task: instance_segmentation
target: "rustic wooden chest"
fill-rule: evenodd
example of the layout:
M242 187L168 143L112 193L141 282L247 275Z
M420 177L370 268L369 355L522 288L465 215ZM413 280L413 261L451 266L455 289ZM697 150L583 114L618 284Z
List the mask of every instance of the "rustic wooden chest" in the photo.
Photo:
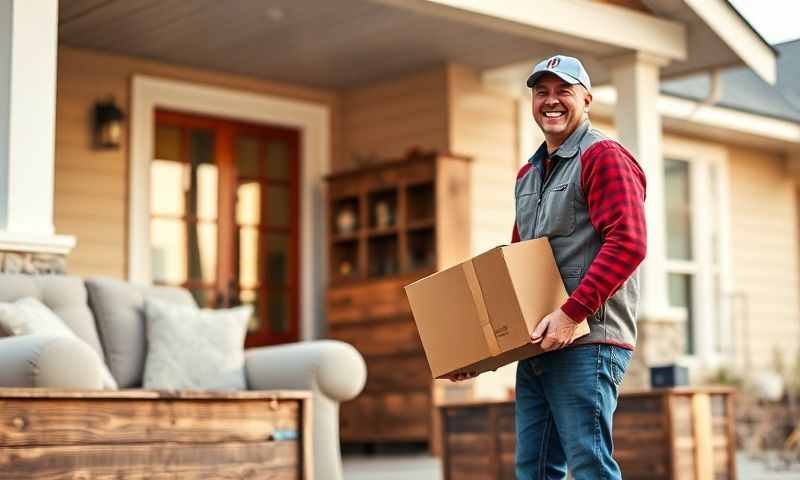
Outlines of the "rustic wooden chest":
M736 478L735 458L734 399L732 390L721 388L677 388L621 394L614 420L615 456L626 480L732 480ZM509 401L450 405L440 407L442 422L442 448L445 480L514 479L515 430L514 403Z
M310 393L293 391L216 393L212 392L173 392L134 390L112 391L57 391L45 389L0 389L0 479L16 480L35 479L192 479L235 478L283 480L311 478Z

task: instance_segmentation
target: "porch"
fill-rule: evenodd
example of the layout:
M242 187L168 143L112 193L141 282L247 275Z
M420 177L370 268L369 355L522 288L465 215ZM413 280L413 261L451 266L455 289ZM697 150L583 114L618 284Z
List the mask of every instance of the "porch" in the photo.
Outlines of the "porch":
M525 2L348 0L334 2L237 0L234 5L211 1L85 0L37 5L21 0L3 0L0 17L12 36L0 42L0 69L8 74L0 88L0 138L7 140L0 154L5 188L0 188L0 249L33 264L43 256L65 265L67 273L83 276L103 275L136 282L175 285L205 291L206 306L246 303L260 304L253 341L261 344L327 338L332 331L325 299L332 284L331 210L326 202L329 175L406 156L412 150L472 157L470 180L472 198L466 204L470 225L461 247L474 254L507 241L515 210L508 183L539 139L530 127L528 93L523 81L534 61L558 52L583 59L595 84L627 93L606 104L597 121L615 126L617 136L640 158L648 174L649 255L644 270L641 330L666 341L641 344L630 385L644 385L647 365L675 355L661 348L674 337L674 312L669 308L662 121L656 104L660 80L734 64L746 64L770 82L774 79L774 54L723 0L707 2L639 1L538 1L535 10ZM287 130L297 135L291 178L245 178L233 167L233 141L222 133L204 153L221 161L190 160L192 121L218 132L231 131L233 123ZM242 214L258 225L240 223L234 199L245 180L273 191L289 191L279 226L253 209ZM125 116L118 148L98 149L94 141L94 106L111 95ZM354 480L388 468L437 475L437 462L428 456L410 459L355 459L345 463ZM160 120L174 113L186 116L173 158L159 154ZM514 377L507 371L467 387L478 397L503 398ZM203 199L199 169L215 162L214 217L200 218ZM270 251L289 267L277 279L256 266L260 253ZM205 221L214 233L194 238L156 234L167 219L180 234ZM175 182L156 186L155 160L181 164ZM405 405L407 398L400 389L377 393L373 405ZM449 398L437 396L427 377L415 400L427 406ZM185 206L179 213L159 211L161 187ZM434 429L422 413L421 438L427 442ZM267 238L282 236L273 252ZM242 232L259 230L249 244ZM465 393L450 389L451 398Z

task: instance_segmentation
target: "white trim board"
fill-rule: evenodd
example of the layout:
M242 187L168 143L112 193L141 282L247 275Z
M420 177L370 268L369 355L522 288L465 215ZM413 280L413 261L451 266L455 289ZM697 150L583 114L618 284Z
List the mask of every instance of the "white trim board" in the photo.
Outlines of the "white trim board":
M326 277L323 178L330 170L330 112L327 106L304 101L139 75L132 79L130 122L130 153L128 247L128 280L140 283L151 283L149 248L149 188L150 184L149 171L154 142L154 115L156 108L167 108L186 112L289 127L298 129L301 135L300 156L301 167L300 182L301 224L300 267L301 271L300 300L301 309L300 336L303 341L316 338L322 318L322 302Z

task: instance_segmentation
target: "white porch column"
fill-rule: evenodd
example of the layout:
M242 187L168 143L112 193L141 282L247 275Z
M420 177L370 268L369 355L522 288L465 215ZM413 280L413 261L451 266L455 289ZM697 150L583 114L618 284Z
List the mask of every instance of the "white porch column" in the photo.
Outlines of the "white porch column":
M53 218L53 207L56 71L58 5L57 0L0 0L0 251L66 254L75 244L74 237L54 235Z
M661 121L657 106L659 90L659 68L667 63L660 59L639 53L611 59L610 66L613 83L617 91L617 99L614 116L619 138L623 145L631 151L644 169L647 180L647 196L645 204L648 235L647 257L641 268L641 293L638 326L637 353L627 376L626 387L643 388L650 384L648 367L676 361L682 353L682 341L685 335L685 323L674 317L669 311L666 265L666 228L664 170Z
M642 295L640 305L640 317L644 319L659 319L667 314L668 304L666 268L666 225L664 195L664 176L661 121L657 106L659 91L659 68L667 63L660 59L638 53L634 53L627 56L615 58L610 63L613 83L617 91L617 101L615 109L615 123L621 143L632 152L644 169L647 180L646 210L648 237L647 257L642 267Z

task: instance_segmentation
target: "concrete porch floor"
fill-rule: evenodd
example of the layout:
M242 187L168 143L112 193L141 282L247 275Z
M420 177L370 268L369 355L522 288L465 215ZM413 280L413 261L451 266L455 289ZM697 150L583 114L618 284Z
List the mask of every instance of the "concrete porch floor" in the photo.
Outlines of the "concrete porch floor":
M344 480L442 480L443 476L441 463L439 459L426 454L410 454L406 455L387 455L361 456L349 455L344 457ZM778 471L770 471L761 464L753 461L744 452L738 452L737 457L737 478L745 480L800 480L800 464L788 470Z

